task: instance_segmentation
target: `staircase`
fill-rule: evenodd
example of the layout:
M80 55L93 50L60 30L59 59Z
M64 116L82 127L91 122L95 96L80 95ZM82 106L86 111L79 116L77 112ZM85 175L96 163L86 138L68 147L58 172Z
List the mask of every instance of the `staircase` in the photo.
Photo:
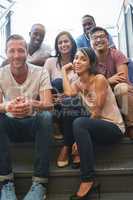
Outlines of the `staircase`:
M133 141L126 137L121 140L119 144L117 144L110 146L96 146L96 173L98 181L101 183L101 200L133 200ZM51 147L52 151L52 155L50 172L49 185L48 196L48 200L68 200L70 195L78 188L79 180L80 182L79 175L79 169L74 170L70 166L62 169L56 167L56 159L60 148L62 144L62 141L58 142L53 140L52 146ZM28 143L18 144L12 144L11 146L13 161L13 167L15 175L15 179L16 189L18 196L22 198L29 188L31 183L32 169L33 148L33 144ZM97 200L97 195L92 196L92 200Z

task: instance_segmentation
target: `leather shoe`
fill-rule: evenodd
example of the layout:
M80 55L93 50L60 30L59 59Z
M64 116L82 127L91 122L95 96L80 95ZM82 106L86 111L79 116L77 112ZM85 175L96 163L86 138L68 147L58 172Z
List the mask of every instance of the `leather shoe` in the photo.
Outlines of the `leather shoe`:
M126 131L127 136L131 139L133 139L133 126L129 127L128 127Z
M100 184L97 184L93 183L89 191L83 196L77 196L77 194L76 193L70 197L70 200L90 200L90 197L93 192L97 192L98 194L98 199L100 200Z
M57 160L57 166L61 168L64 167L66 167L69 163L69 147L65 146L62 147Z
M72 159L71 167L74 169L78 169L80 166L80 158L79 154L75 154L77 155L72 155L73 158Z

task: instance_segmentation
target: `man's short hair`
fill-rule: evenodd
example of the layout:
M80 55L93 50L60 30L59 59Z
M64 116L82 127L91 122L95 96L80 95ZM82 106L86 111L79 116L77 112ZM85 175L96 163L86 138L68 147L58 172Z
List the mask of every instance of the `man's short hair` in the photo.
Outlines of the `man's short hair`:
M109 34L106 29L105 29L101 27L97 26L92 28L91 27L90 34L89 32L90 36L91 36L98 31L103 31L109 39Z
M18 34L14 34L10 36L9 36L7 40L6 41L6 46L7 48L7 43L12 40L23 40L25 42L26 50L27 48L27 44L24 38L22 38L24 37Z
M87 14L83 16L82 19L83 20L85 18L91 18L94 22L95 24L95 20L94 17L88 14Z
M36 27L41 27L41 28L45 33L46 31L45 26L43 24L37 23L35 24L33 24L31 28L31 32L30 30L31 33Z

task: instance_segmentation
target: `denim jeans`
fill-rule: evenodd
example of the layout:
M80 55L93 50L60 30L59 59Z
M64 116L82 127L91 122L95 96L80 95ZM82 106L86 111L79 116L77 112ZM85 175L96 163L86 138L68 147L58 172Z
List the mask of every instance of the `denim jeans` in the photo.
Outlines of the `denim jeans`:
M52 81L51 82L53 89L53 93L56 94L64 92L63 91L63 80L60 78L58 78Z
M48 178L49 168L49 158L50 154L49 149L51 139L52 131L52 115L49 111L46 111L39 113L35 116L25 118L21 119L9 117L4 114L0 114L0 176L5 176L12 173L12 167L11 162L9 145L10 141L17 142L32 141L30 140L34 141L34 154L35 152L34 159L34 169L33 176L37 177Z
M118 142L118 141L123 135L121 131L118 126L113 123L106 121L98 119L92 119L88 117L78 117L73 123L73 127L74 135L78 148L78 149L80 156L80 160L81 180L84 181L90 181L95 179L95 169L94 152L94 148L93 144L96 143L106 145L112 144Z
M72 146L72 145L74 142L75 141L73 133L73 121L77 118L83 116L88 116L89 118L90 114L90 113L86 111L83 105L82 104L81 99L77 96L73 97L66 97L63 102L62 111L62 124L64 136L64 145L68 146Z

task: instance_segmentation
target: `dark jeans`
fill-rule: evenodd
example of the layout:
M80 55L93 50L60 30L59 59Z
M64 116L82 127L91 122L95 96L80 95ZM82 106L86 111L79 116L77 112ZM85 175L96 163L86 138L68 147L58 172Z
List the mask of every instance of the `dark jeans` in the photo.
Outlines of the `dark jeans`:
M84 116L90 116L90 113L87 112L83 106L79 97L78 96L72 97L67 97L66 95L62 101L62 103L56 106L55 109L55 113L54 115L57 120L58 118L58 120L60 127L61 130L64 136L64 144L65 146L69 146L71 147L75 140L74 141L73 129L72 125L74 120L79 117Z
M80 164L81 176L81 180L84 181L89 181L94 180L95 176L95 168L94 153L94 149L93 144L96 143L102 144L106 145L115 143L116 142L122 137L122 133L118 126L113 123L106 121L98 119L91 119L87 117L79 117L81 118L77 118L73 123L73 128L75 140L77 144L80 156L81 163Z
M86 111L86 110L82 104L81 99L77 96L75 97L67 97L64 99L62 111L63 111L62 114L62 125L64 136L64 145L67 146L72 146L72 145L74 142L75 141L73 131L73 121L77 118L83 116L88 116L89 118L90 114L90 113Z
M34 148L35 152L34 163L34 169L33 176L38 177L46 178L48 177L49 169L49 148L51 139L52 127L52 114L47 111L43 111L45 112L38 113L36 116L24 118L23 119L13 118L9 117L4 114L0 114L0 175L7 175L11 173L12 173L12 167L11 162L9 145L10 141L21 142L28 141L33 139L35 143Z
M53 89L53 93L55 94L64 92L63 91L63 82L61 78L58 78L52 81L51 82Z

